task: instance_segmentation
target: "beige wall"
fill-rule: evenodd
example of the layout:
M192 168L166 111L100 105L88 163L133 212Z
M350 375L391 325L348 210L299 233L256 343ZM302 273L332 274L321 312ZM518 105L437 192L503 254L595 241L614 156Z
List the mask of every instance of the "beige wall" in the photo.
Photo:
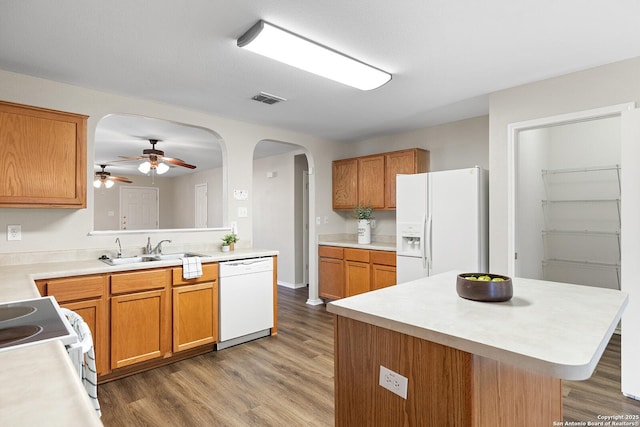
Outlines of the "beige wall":
M489 116L484 116L478 117L420 129L412 131L366 139L355 143L348 144L349 153L347 157L364 155L410 148L422 148L430 151L430 170L434 171L456 169L478 166L488 169L489 165ZM378 211L373 213L376 220L376 227L372 232L372 240L385 236L395 236L395 212ZM341 217L346 223L344 233L354 233L357 228L357 222L351 218L350 213L342 213Z
M295 206L294 153L283 154L255 160L253 164L253 201L251 207L254 225L253 242L255 247L275 249L281 252L278 258L278 281L286 283L291 288L295 281L295 255L293 250L295 243ZM267 177L267 173L274 174L271 178Z
M350 154L356 156L403 149L408 148L422 148L430 151L431 171L455 169L480 166L486 169L489 167L489 149L488 145L489 131L489 116L484 116L472 118L406 132L366 139L353 144L350 148Z
M490 97L490 261L490 270L496 272L507 271L508 251L507 221L508 217L508 180L507 146L508 142L507 127L510 123L525 121L630 102L638 102L640 98L640 57L603 66L493 93Z
M308 155L313 174L310 178L310 210L313 216L328 214L331 210L331 171L330 160L343 156L344 148L342 144L290 131L231 120L213 115L150 101L97 91L4 71L0 71L0 99L8 101L79 113L88 115L87 164L93 165L94 137L97 124L102 117L112 113L133 114L174 121L209 129L219 135L222 141L224 157L227 165L223 173L227 191L224 196L226 204L225 221L237 221L242 246L251 246L253 218L237 218L238 206L247 206L251 201L237 201L233 199L233 189L247 189L251 195L253 154L255 145L261 140L266 139L299 144ZM87 176L87 209L76 210L48 209L2 209L0 223L0 256L5 254L60 250L107 249L115 251L114 236L88 235L93 228L93 171L89 166ZM158 234L152 237L152 241L168 238L172 239L174 245L218 241L224 231L209 231L196 233L175 232ZM128 234L120 236L124 248L142 248L146 242L146 235ZM20 224L22 228L22 240L7 242L6 237L6 224ZM315 222L310 222L311 235L321 232L324 225L316 228ZM311 266L310 277L314 283L317 276L315 266ZM344 225L336 223L330 226L340 229ZM309 255L315 260L315 250Z

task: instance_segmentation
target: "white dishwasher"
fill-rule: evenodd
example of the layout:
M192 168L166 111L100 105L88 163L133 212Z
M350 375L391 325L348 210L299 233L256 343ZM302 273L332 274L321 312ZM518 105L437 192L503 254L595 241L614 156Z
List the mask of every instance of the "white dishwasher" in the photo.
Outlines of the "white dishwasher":
M266 257L219 262L219 313L220 341L215 345L218 350L269 335L274 324L274 314L273 257Z

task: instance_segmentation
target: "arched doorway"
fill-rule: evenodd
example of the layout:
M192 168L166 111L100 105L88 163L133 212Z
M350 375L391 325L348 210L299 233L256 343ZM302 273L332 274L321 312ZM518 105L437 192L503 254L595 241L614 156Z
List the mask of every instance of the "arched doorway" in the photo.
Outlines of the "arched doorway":
M309 202L309 175L310 163L305 148L295 144L264 140L255 145L253 163L253 209L254 214L252 242L254 247L267 247L279 250L278 265L278 285L292 288L300 288L309 286L310 227L309 220L310 215Z

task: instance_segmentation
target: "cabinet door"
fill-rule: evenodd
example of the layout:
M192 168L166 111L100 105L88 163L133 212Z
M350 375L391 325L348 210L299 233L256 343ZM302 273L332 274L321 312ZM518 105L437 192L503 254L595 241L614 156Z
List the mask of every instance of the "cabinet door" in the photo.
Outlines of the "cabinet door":
M386 287L391 286L396 284L396 267L392 266L376 264L371 264L371 290L380 289Z
M111 368L115 369L141 362L162 357L169 354L171 350L171 335L170 300L165 289L117 296L112 296L111 301Z
M358 158L358 204L369 206L376 208L384 208L385 202L385 155L371 156Z
M93 340L97 371L100 376L109 372L109 348L108 325L108 302L106 297L108 277L104 275L91 275L36 281L42 296L53 296L61 306L73 311L80 315L90 328Z
M206 283L176 287L173 288L173 351L176 352L218 341L218 285L216 281Z
M109 343L107 331L108 331L106 303L105 299L92 299L83 301L62 303L61 306L73 311L82 317L89 327L92 335L96 362L96 368L99 375L105 374L109 372Z
M0 160L0 178L0 206L5 207L32 208L86 208L86 116L4 102L0 102Z
M347 159L343 160L332 161L332 191L333 209L352 209L356 207L358 199L358 164L357 159Z
M345 282L343 260L341 259L319 257L319 295L322 297L332 299L339 299L345 297Z
M346 296L351 296L370 291L370 264L368 263L353 261L345 261Z
M425 170L419 170L417 159L418 150L404 150L386 154L385 198L385 206L388 208L396 208L396 174L412 174L422 172Z

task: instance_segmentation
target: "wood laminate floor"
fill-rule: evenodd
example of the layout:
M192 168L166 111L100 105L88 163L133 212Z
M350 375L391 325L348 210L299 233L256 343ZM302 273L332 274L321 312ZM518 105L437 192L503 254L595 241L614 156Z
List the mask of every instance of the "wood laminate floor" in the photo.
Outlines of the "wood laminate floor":
M333 317L321 306L306 306L307 289L293 290L279 287L278 335L207 354L101 385L99 389L99 397L103 413L102 420L105 426L315 426L332 426L334 418L333 377ZM620 337L615 334L593 376L589 381L563 383L565 421L598 421L597 415L629 415L640 414L640 402L626 398L620 392Z

